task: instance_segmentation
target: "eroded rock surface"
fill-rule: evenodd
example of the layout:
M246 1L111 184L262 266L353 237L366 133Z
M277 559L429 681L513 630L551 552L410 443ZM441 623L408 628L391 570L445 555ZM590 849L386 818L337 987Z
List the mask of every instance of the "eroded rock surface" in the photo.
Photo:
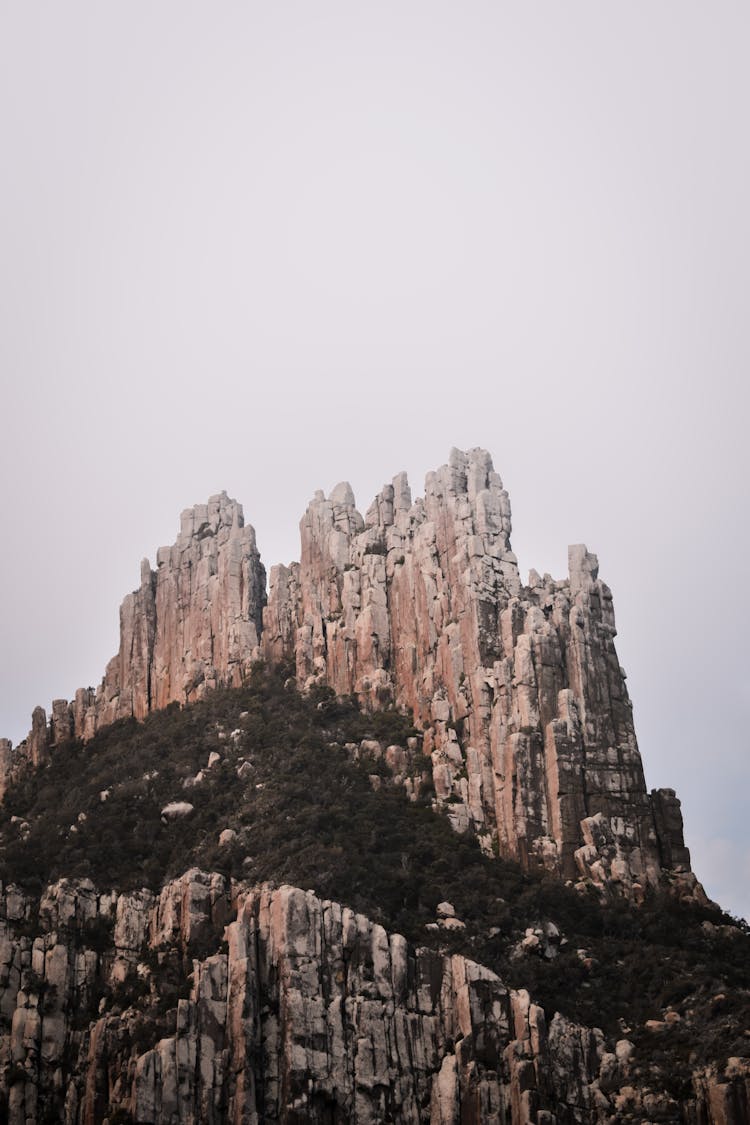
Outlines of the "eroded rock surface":
M217 684L239 685L259 651L271 662L292 661L302 687L324 681L340 694L356 694L368 708L391 701L409 710L420 728L437 798L458 831L476 831L486 850L578 880L617 889L636 899L667 872L679 894L705 898L690 869L679 805L672 789L647 793L624 674L617 657L611 592L598 576L597 558L581 545L569 548L569 575L560 581L533 572L524 586L510 545L511 517L508 497L486 451L453 451L449 463L427 477L424 497L414 501L404 473L383 489L363 519L348 483L315 496L301 522L301 562L273 568L265 610L265 579L252 528L243 526L242 509L224 494L182 514L182 531L174 547L159 550L155 572L144 562L140 589L126 598L121 609L121 645L98 690L79 690L73 702L54 701L50 719L37 707L30 737L16 749L0 741L0 790L25 768L44 764L55 747L73 734L86 738L112 720L195 699Z
M174 701L184 704L199 698L212 687L240 685L258 654L262 612L265 601L265 573L256 545L254 528L244 524L242 506L223 493L182 513L180 533L174 546L159 548L155 570L143 559L139 589L125 597L120 610L120 648L109 663L99 689L79 688L72 702L62 699L53 701L49 723L43 707L35 708L30 736L14 750L6 740L0 740L0 797L25 767L43 765L55 747L72 737L90 738L97 730L118 719L133 716L139 718Z
M684 893L702 895L690 872L679 807L673 791L647 794L625 679L614 648L615 627L611 590L599 579L597 559L582 545L569 548L569 576L560 582L533 572L524 586L510 545L511 519L509 498L487 452L477 449L453 452L449 464L427 477L424 499L413 501L404 473L383 489L363 519L348 485L340 485L327 497L317 492L301 522L301 562L273 568L261 647L269 660L293 660L301 685L325 681L339 694L355 694L369 707L391 700L411 711L424 731L437 797L459 830L474 829L491 848L526 865L539 863L569 879L585 877L602 886L616 885L635 898L668 868Z
M722 1072L696 1075L696 1098L680 1108L664 1093L639 1087L632 1072L633 1046L626 1039L608 1047L601 1033L555 1015L550 1024L525 990L509 991L495 973L463 956L416 947L363 916L297 888L229 886L221 876L191 870L156 896L147 891L102 895L89 883L64 881L46 889L36 920L32 902L9 886L0 897L0 1014L9 1030L0 1036L0 1097L6 1100L10 1125L60 1119L70 1125L96 1125L119 1111L139 1123L289 1123L346 1121L364 1125L390 1121L413 1125L512 1125L676 1119L741 1125L748 1071L744 1060L730 1060ZM154 1016L164 966L174 953L193 970L188 988L160 1023Z

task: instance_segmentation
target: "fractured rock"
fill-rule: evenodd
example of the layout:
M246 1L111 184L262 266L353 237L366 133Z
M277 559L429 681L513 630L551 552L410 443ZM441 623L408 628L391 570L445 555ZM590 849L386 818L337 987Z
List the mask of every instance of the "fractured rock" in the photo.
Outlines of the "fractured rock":
M16 767L19 756L37 766L45 763L52 748L69 737L89 738L99 729L123 717L142 717L175 701L183 704L200 698L213 686L240 686L257 655L265 595L265 573L256 545L254 528L245 525L241 506L223 492L182 513L180 533L174 545L158 550L156 571L143 559L140 587L125 598L120 609L120 648L108 665L99 688L78 689L73 702L55 700L49 725L42 707L34 711L31 733L21 748L11 751L5 739L0 744L0 786L7 786L6 775Z
M324 681L340 695L354 694L370 709L391 701L406 709L421 729L437 796L458 831L472 830L501 855L638 898L646 885L659 883L663 869L690 871L678 803L671 790L647 794L625 679L614 648L615 629L611 590L599 579L597 558L581 544L569 548L569 577L558 581L532 573L524 587L510 543L511 519L509 498L486 450L452 451L449 463L427 477L424 497L413 501L404 473L385 486L363 518L347 485L315 495L301 522L301 561L272 569L261 644L266 659L293 661L301 687ZM685 879L674 887L689 897L701 897L700 886Z
M302 689L325 682L340 695L355 694L366 709L392 702L407 711L421 731L421 747L362 742L358 753L385 759L399 783L416 798L422 769L412 768L421 748L436 794L456 831L476 833L486 851L639 900L669 872L669 884L678 895L706 903L684 843L679 802L671 789L647 793L625 678L613 644L616 633L611 591L599 577L597 559L582 543L569 548L568 577L558 580L532 572L524 586L512 548L510 500L486 450L452 451L448 464L427 476L424 497L413 499L405 473L393 478L362 517L347 483L315 495L302 519L300 562L272 568L267 606L264 568L240 505L222 493L183 513L180 534L174 546L158 550L156 570L143 562L140 588L122 602L119 648L97 690L79 689L72 701L54 700L49 721L42 707L35 710L29 737L18 748L0 739L0 794L28 768L42 768L60 743L73 735L87 738L116 719L198 699L214 686L242 684L257 657L292 663ZM243 733L238 729L218 736L237 744Z

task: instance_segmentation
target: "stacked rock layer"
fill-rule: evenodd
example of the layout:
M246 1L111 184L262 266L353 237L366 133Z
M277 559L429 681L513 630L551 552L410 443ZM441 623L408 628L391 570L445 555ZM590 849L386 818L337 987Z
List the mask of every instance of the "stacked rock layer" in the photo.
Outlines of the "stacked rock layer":
M251 527L244 527L241 507L223 494L184 513L177 543L158 552L156 572L144 560L140 588L121 605L121 645L98 690L80 689L72 702L55 700L50 721L37 707L30 737L16 749L0 740L0 789L30 764L42 765L55 746L71 736L87 737L116 719L199 698L210 686L240 684L259 653L272 663L291 662L303 689L320 681L372 708L391 702L408 709L423 732L438 803L445 806L457 830L477 832L485 847L529 866L542 865L568 879L586 878L636 897L670 871L681 892L700 896L684 845L679 803L671 789L647 793L624 675L617 658L611 591L598 577L597 558L580 545L569 549L569 576L560 582L533 572L524 586L510 544L511 520L508 496L487 452L453 450L449 464L427 476L424 498L413 501L404 473L383 489L363 519L347 483L315 496L301 522L301 562L273 568L267 606L264 573Z

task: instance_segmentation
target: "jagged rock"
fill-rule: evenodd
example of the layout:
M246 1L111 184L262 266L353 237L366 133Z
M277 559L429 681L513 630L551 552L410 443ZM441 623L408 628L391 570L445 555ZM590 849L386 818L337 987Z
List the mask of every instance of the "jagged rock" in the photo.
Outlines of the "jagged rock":
M691 1125L747 1125L750 1096L750 1060L738 1058L703 1069L694 1076L694 1097L680 1106L664 1091L641 1083L634 1068L634 1044L624 1039L607 1049L602 1033L556 1014L549 1022L526 990L509 990L495 973L466 957L417 947L354 911L294 887L229 887L222 876L193 869L164 887L158 897L145 890L101 895L88 880L62 881L47 888L40 903L37 936L29 931L33 902L17 890L0 889L0 1011L9 1029L0 1038L0 1096L7 1095L9 1123L61 1120L68 1125L94 1125L117 1113L143 1125L175 1121L302 1124L341 1121L370 1125L389 1120L407 1125L552 1125L556 1122L686 1121ZM193 972L190 993L177 1000L169 1028L150 1026L137 990L127 999L134 978L158 988L158 963L172 955L187 956ZM99 953L86 946L87 927L98 920L113 926L110 946ZM103 978L120 989L118 1003L81 1020L94 1003Z
M638 900L667 873L674 893L706 903L705 894L688 866L679 802L672 790L646 791L624 674L617 658L611 591L599 578L597 558L581 544L569 548L568 577L559 581L532 571L524 586L510 542L510 500L486 450L452 451L449 463L427 477L424 497L414 501L404 473L383 488L363 518L347 483L316 494L301 521L301 561L272 569L270 594L265 608L265 576L251 527L244 527L241 507L223 493L185 512L176 545L158 551L156 571L143 562L140 588L123 601L119 649L96 692L80 688L71 703L55 700L49 723L41 707L34 712L30 737L16 749L0 740L0 793L28 767L42 767L60 742L74 734L86 738L115 719L198 698L216 684L240 684L259 652L269 661L292 661L302 687L325 681L339 694L356 694L367 708L393 701L408 710L421 730L424 767L431 771L436 797L457 831L475 831L485 850ZM418 795L424 768L413 765L419 746L387 746L384 759L412 799ZM359 753L383 757L383 745L365 739ZM236 745L242 731L217 736Z
M464 922L455 917L443 917L445 918L440 918L438 924L440 928L450 931L455 931L464 930L466 927Z
M120 645L118 654L109 662L99 689L79 688L72 702L55 700L49 725L43 708L35 709L29 738L13 751L5 739L0 744L0 796L28 762L37 767L48 760L51 749L72 736L89 738L99 729L122 717L141 717L174 701L182 703L197 699L213 686L239 686L257 655L265 593L265 571L256 547L254 528L244 525L242 506L223 493L182 513L180 535L173 546L158 549L156 571L143 559L139 589L125 597L120 610Z
M693 1082L696 1094L696 1103L688 1120L696 1125L700 1122L707 1120L714 1125L743 1125L750 1120L750 1059L731 1057L724 1068L713 1065L694 1077Z
M9 784L13 781L14 769L18 768L18 751L14 753L12 741L6 738L0 738L0 800L4 796Z
M547 960L553 960L557 957L562 940L558 927L553 923L548 921L538 926L528 927L523 937L512 950L511 956L514 960L527 955L534 955L542 957ZM585 950L577 950L579 958L585 967L590 968L593 963L587 956Z
M391 699L411 712L424 731L424 751L430 756L436 795L458 830L475 829L489 849L494 841L501 854L637 897L660 880L662 868L689 869L689 857L682 838L679 804L670 790L647 795L624 676L614 649L615 626L610 589L598 578L598 561L582 544L569 548L569 578L559 581L533 573L524 587L510 545L510 503L488 453L452 451L449 464L427 477L424 499L413 501L404 473L383 489L363 520L348 486L340 485L327 497L317 492L301 523L301 562L272 569L269 601L264 613L262 649L269 660L293 660L302 686L324 680L340 694L354 693L369 707ZM683 882L680 893L701 898L700 886Z
M555 1016L548 1029L543 1014L526 993L509 991L492 971L464 957L417 948L349 909L293 887L237 889L232 922L225 880L194 870L165 887L157 900L148 892L98 897L90 884L57 883L44 894L46 937L34 940L37 978L24 993L18 968L30 938L10 935L6 923L0 923L0 1009L11 1018L11 1034L0 1043L15 1065L0 1071L0 1091L10 1076L9 1121L50 1120L55 1105L68 1125L91 1125L118 1110L139 1122L300 1122L405 1123L509 1123L599 1120L601 1066L612 1083L620 1064L604 1051L600 1034ZM226 949L194 960L190 996L178 1000L172 1032L149 1041L138 1005L93 1017L84 1035L77 1029L78 1011L92 993L99 966L96 952L79 949L82 918L114 917L112 980L125 990L133 974L149 980L151 971L138 959L144 950L191 949L213 937L217 950L225 921ZM65 1051L74 1061L62 1087L59 1070ZM43 1011L38 1005L41 988L46 998Z

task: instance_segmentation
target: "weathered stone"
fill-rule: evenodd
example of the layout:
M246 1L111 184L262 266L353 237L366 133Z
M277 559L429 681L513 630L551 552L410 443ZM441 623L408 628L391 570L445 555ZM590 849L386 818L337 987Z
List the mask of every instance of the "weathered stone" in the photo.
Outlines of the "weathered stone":
M139 589L125 597L120 610L120 648L108 665L98 690L78 689L72 702L54 701L50 725L42 708L35 709L30 736L14 751L4 741L0 746L0 791L22 770L27 760L35 767L48 760L50 749L71 736L90 738L97 730L122 717L141 717L174 701L185 703L199 698L214 686L240 686L257 655L265 593L265 573L257 550L253 527L244 525L242 506L223 493L182 513L180 535L173 546L158 549L156 571L143 559Z
M8 1025L0 1040L0 1092L7 1097L10 1122L64 1121L70 1125L93 1125L116 1113L145 1124L279 1121L288 1125L342 1121L370 1125L389 1120L407 1125L510 1125L682 1120L692 1125L747 1125L750 1100L750 1060L734 1057L694 1075L694 1097L679 1106L669 1094L639 1077L633 1044L626 1039L607 1046L601 1033L556 1014L549 1022L526 990L509 991L495 972L465 957L417 947L350 909L294 887L235 887L232 897L223 877L193 869L164 887L158 898L146 891L100 896L89 882L60 881L45 890L38 937L28 937L28 901L16 890L12 905L0 887L0 1009ZM112 965L109 980L127 993L135 974L148 982L153 964L172 952L193 957L191 994L178 1000L167 1037L151 1038L140 1000L104 1009L81 1034L81 1018L104 967ZM115 918L112 946L101 955L85 947L86 919ZM9 908L20 924L8 929Z
M168 803L161 811L161 817L166 820L171 820L180 818L188 815L194 811L194 805L188 802L178 801Z
M617 658L612 594L599 577L597 558L581 544L569 548L569 577L558 581L532 571L524 587L510 543L510 502L486 450L452 451L449 463L427 477L424 497L413 501L404 473L384 488L362 518L347 483L314 497L301 521L301 562L272 568L270 597L265 607L265 576L251 527L244 527L241 507L224 493L183 513L181 531L174 547L159 549L155 572L143 562L140 587L121 606L120 647L96 692L80 688L71 704L56 699L49 724L42 708L35 709L30 737L17 748L0 740L0 793L29 766L39 768L71 733L86 738L115 719L198 698L213 686L241 684L259 652L270 661L291 661L303 689L321 681L373 708L391 700L409 711L422 731L423 764L414 767L418 750L364 740L358 754L382 757L412 798L418 794L423 769L430 769L436 796L457 831L475 831L485 850L638 900L667 873L674 893L705 902L684 844L679 803L671 789L647 794L624 675ZM242 730L217 735L237 746ZM204 780L204 770L184 786Z
M409 710L424 733L424 751L430 757L436 795L458 830L476 830L488 851L494 843L502 855L639 897L646 885L659 882L664 867L689 872L689 856L682 840L679 804L670 790L647 795L624 676L617 659L611 592L598 576L598 561L582 544L569 548L569 578L559 581L533 573L524 588L510 544L510 503L487 452L453 450L449 464L427 477L424 499L413 501L403 473L383 489L362 519L348 486L339 486L327 497L317 492L301 522L301 562L272 570L269 600L264 615L262 649L269 660L293 660L302 687L324 680L340 694L356 694L368 708L392 700ZM694 884L684 881L674 887L688 896L701 897ZM404 770L400 758L392 752L394 774Z

